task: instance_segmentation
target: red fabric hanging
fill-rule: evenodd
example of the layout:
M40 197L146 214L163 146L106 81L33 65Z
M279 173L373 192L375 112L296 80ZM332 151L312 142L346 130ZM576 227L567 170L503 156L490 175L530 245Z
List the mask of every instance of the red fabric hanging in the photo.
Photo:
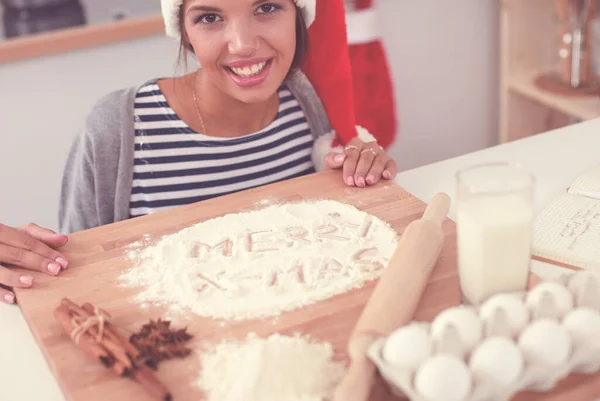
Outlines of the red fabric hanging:
M321 99L331 124L338 136L332 145L345 144L357 135L356 124L366 128L384 148L389 147L395 139L397 122L392 82L383 45L377 34L376 9L372 8L372 0L356 0L355 7L356 11L347 10L343 0L316 0L316 19L309 29L309 47L305 62L302 68Z
M333 146L340 144L344 145L353 138L357 136L354 103L353 81L347 37L344 0L316 0L316 19L309 29L309 38L308 51L303 69L321 99L331 124L337 135Z
M349 50L353 81L356 123L368 129L383 148L387 148L395 141L398 125L393 83L388 65L386 53L382 42L375 32L365 32L372 29L376 29L376 21L373 17L377 11L373 6L373 0L356 0L355 5L356 11L348 10L349 31L348 35L350 39ZM351 13L356 12L357 17L354 24ZM360 16L366 11L371 11L372 15ZM359 33L355 34L352 29L358 29ZM357 38L357 42L353 42L353 38Z

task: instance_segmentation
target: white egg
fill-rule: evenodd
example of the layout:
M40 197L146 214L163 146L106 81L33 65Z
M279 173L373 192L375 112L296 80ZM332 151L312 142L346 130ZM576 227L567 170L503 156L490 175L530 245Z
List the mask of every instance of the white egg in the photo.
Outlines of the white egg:
M450 324L454 325L458 331L461 341L469 353L481 339L483 335L483 325L477 314L473 308L464 306L460 306L447 309L438 314L431 324L431 333L435 340L440 340L446 331L446 327Z
M469 371L465 363L460 359L454 356L446 354L437 354L423 363L416 372L414 386L419 395L427 401L464 401L468 399L472 389L472 379Z
M476 348L471 355L469 363L470 368L476 380L488 384L497 388L505 388L510 386L516 382L522 374L524 367L524 361L523 356L518 346L511 340L505 337L489 337Z
M540 319L535 321L525 328L519 338L518 344L521 348L527 362L536 365L543 365L546 367L558 367L567 361L571 353L572 345L572 340L567 330L556 321L551 319Z
M487 323L493 319L497 310L501 310L505 312L508 317L508 323L510 327L511 336L517 336L526 326L530 318L529 311L523 299L516 294L504 293L500 293L492 296L480 307L480 316L483 321Z
M586 308L578 308L569 312L564 318L562 323L572 337L575 344L577 345L588 346L596 343L596 347L600 346L600 314L596 311Z
M600 283L600 275L594 272L586 271L579 271L574 273L569 277L567 286L574 296L576 306L583 306L599 310L600 308Z
M423 363L428 358L432 355L434 346L433 341L428 332L424 327L416 324L411 324L402 327L394 331L386 340L382 350L382 356L385 361L395 367L403 369L415 369Z
M541 305L543 298L548 295L552 298L557 309L558 318L564 317L563 316L574 307L574 300L570 291L564 286L558 283L552 282L543 282L536 286L528 293L526 303L529 308L533 311L537 310Z

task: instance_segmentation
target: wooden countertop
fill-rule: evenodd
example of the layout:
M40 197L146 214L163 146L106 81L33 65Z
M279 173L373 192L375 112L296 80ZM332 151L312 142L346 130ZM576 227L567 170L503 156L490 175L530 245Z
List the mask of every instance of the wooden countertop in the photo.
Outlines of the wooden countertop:
M395 180L397 184L425 202L429 202L435 193L446 192L455 200L455 171L473 164L494 160L502 160L524 163L524 167L536 175L535 211L539 211L566 188L580 174L598 164L597 150L600 145L600 119L591 121L566 127L513 142L493 147L411 170L401 172ZM3 399L17 400L40 399L47 401L65 401L64 396L19 308L9 305L0 305L0 359L11 362L0 367L0 385ZM532 261L532 272L545 279L551 278L563 273L564 269L538 261ZM35 386L30 385L30 377L35 377ZM448 217L455 218L454 206Z

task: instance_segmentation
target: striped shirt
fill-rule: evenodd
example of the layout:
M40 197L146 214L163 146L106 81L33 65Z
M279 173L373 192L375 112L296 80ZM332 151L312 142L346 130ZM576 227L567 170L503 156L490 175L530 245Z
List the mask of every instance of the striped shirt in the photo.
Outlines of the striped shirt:
M280 103L276 118L266 128L254 133L235 138L210 137L192 130L174 111L169 105L156 82L150 82L138 91L135 102L135 140L133 185L130 200L130 217L137 217L161 210L204 200L312 173L315 171L311 158L313 137L303 111L292 93L283 85L278 91Z

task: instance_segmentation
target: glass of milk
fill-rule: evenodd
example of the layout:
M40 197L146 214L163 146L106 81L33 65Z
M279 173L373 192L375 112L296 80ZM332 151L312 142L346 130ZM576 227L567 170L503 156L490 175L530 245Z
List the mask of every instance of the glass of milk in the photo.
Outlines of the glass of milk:
M457 173L456 221L457 227L458 269L463 300L467 304L478 305L494 294L502 292L526 291L530 268L532 239L534 177L528 172L510 163L488 163L469 167Z

